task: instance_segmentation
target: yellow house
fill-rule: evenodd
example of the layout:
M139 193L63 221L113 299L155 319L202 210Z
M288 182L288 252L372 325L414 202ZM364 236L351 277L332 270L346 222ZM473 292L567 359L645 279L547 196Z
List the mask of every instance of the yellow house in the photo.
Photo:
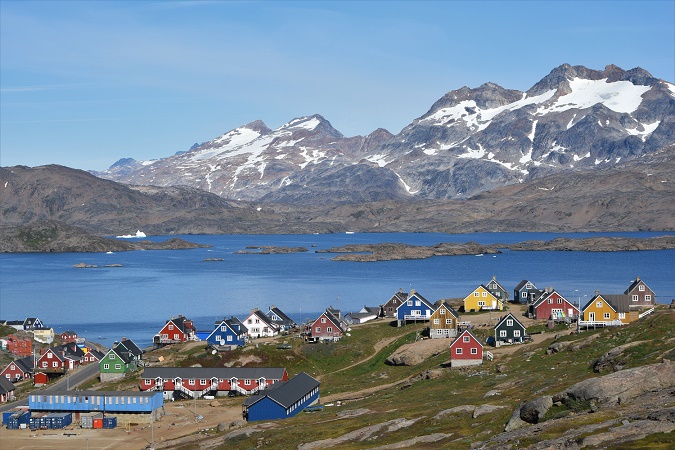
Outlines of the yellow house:
M51 344L54 340L54 332L53 328L49 327L42 327L40 328L35 328L33 331L34 339L39 342L47 344Z
M457 324L458 316L452 307L443 302L438 307L430 317L430 322L429 329L431 338L455 337L457 333Z
M470 294L464 298L464 312L487 310L502 310L505 308L502 300L494 296L484 285L480 285Z
M635 311L630 311L630 296L623 294L618 295L610 294L600 294L596 292L596 295L586 304L582 310L583 321L596 322L606 322L621 321L622 324L627 324L638 319L638 313Z

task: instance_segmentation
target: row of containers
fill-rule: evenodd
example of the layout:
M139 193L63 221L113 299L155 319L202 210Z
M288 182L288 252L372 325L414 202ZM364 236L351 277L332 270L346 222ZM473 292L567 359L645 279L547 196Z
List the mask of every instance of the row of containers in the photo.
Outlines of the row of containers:
M40 413L32 414L27 410L12 411L3 412L3 423L10 429L61 429L72 424L72 413ZM82 428L107 429L112 429L117 427L117 417L103 417L103 413L85 413L80 415L80 424Z

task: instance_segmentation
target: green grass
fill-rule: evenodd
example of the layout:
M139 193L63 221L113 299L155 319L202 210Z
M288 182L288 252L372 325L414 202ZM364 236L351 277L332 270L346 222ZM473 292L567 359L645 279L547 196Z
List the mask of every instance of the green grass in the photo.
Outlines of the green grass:
M355 400L347 401L340 407L325 407L322 412L308 414L302 413L292 418L276 421L279 427L224 442L217 448L256 448L261 441L267 449L297 448L298 444L337 437L366 426L399 418L418 419L414 426L383 434L374 440L351 441L336 448L360 449L399 442L419 435L435 433L452 433L451 437L423 448L469 448L472 443L487 440L492 435L502 432L512 412L520 403L544 395L555 394L582 380L601 375L593 372L593 364L602 354L619 345L644 340L643 344L627 349L623 354L625 368L660 362L663 357L674 353L672 339L675 335L675 311L660 311L628 326L589 331L563 336L558 340L571 343L562 351L547 356L546 349L553 341L553 336L540 344L523 346L511 354L498 356L494 361L466 369L443 369L438 378L405 382L426 370L443 368L448 359L448 352L443 352L414 367L390 366L384 362L401 345L412 342L422 325L397 328L382 320L354 328L340 342L325 344L306 344L299 340L283 337L294 347L289 350L277 350L276 344L255 346L223 355L209 355L204 349L187 351L183 363L221 364L224 358L233 361L246 356L254 356L264 362L256 364L286 367L290 375L304 371L321 379L321 396L347 394L366 388L387 386ZM590 415L589 403L569 401L551 409L545 419L566 418L529 439L520 440L518 447L561 436L570 428L617 418L619 413L618 408L605 408ZM469 413L453 414L434 419L438 412L460 405L479 405L488 403L505 407L498 411L475 418ZM672 448L673 436L664 434L656 434L618 448L659 449ZM338 419L336 412L366 407L371 413L356 417ZM391 343L377 352L373 349L375 344L385 339L393 339ZM486 337L492 330L478 328L471 331L481 338ZM495 388L502 395L485 398L485 393ZM495 370L499 363L500 373Z

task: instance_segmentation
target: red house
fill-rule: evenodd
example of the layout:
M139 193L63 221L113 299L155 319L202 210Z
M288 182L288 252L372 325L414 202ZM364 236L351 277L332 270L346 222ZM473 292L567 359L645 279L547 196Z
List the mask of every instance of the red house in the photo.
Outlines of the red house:
M31 356L27 356L16 360L9 363L1 373L0 371L0 378L4 378L12 382L17 382L32 377L34 372L34 358Z
M64 343L70 342L74 342L76 341L78 336L76 332L71 330L69 330L64 332L60 335L61 339Z
M164 399L183 398L198 398L208 395L224 396L229 395L250 395L266 388L278 382L288 381L288 374L285 368L273 368L219 367L215 368L195 367L146 367L142 374L141 391L153 390L164 391Z
M482 364L483 360L483 346L480 342L469 330L465 330L456 338L450 346L450 353L451 367L462 367Z
M534 302L528 305L528 313L531 318L560 320L565 318L576 319L579 313L578 308L553 289L547 291Z
M7 350L15 355L20 357L24 357L32 355L33 348L32 347L32 339L20 339L15 335L13 334L8 336L7 341Z
M173 318L167 321L163 328L153 337L153 343L158 346L184 342L196 339L196 330L192 321L179 314L178 318Z
M310 327L308 341L315 342L328 340L331 341L339 341L344 332L344 324L333 314L329 308L320 315Z
M81 365L85 353L74 343L70 343L47 349L45 353L38 358L36 362L35 371L46 374L64 374L67 370L71 370Z

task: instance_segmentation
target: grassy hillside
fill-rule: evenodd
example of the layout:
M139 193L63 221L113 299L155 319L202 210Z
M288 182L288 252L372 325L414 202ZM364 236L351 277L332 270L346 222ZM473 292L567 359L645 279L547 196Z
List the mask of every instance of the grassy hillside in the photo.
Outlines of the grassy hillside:
M382 321L353 328L350 336L337 343L309 345L294 339L285 339L294 347L290 350L278 350L275 344L261 344L248 350L232 352L228 357L232 361L250 360L254 357L266 365L286 367L291 375L304 370L321 380L321 398L344 399L342 406L327 406L322 412L302 413L293 418L272 422L271 428L222 440L226 433L204 439L209 448L254 448L263 443L266 448L297 448L299 444L339 437L367 426L403 418L415 421L414 425L388 431L378 431L363 440L353 438L339 444L334 448L372 448L441 432L448 436L435 442L413 445L409 448L468 448L474 443L488 440L502 432L512 413L521 403L543 395L552 395L584 379L601 376L611 370L624 369L675 359L675 310L661 310L628 326L569 334L553 332L545 334L542 343L519 346L509 353L497 354L495 360L473 368L447 369L449 354L445 351L413 367L385 365L385 360L397 347L414 341L417 330L413 327L395 328ZM593 432L607 431L604 422L621 418L635 412L636 405L629 404L611 408L598 408L591 414L591 404L558 404L548 412L545 424L529 425L538 431L511 444L523 448L540 441L559 437L572 428L599 424L602 428ZM674 448L675 433L654 433L645 438L630 442L631 448ZM181 356L181 365L221 363L200 349L194 349ZM594 370L596 360L610 350L632 342L600 374ZM488 405L497 407L494 411L473 417L471 412L442 413L448 409L464 405ZM367 413L354 417L339 417L340 412L367 409ZM549 355L546 350L554 341L563 343L564 349ZM664 404L659 403L660 408L675 407L675 396ZM195 448L193 444L181 448Z

